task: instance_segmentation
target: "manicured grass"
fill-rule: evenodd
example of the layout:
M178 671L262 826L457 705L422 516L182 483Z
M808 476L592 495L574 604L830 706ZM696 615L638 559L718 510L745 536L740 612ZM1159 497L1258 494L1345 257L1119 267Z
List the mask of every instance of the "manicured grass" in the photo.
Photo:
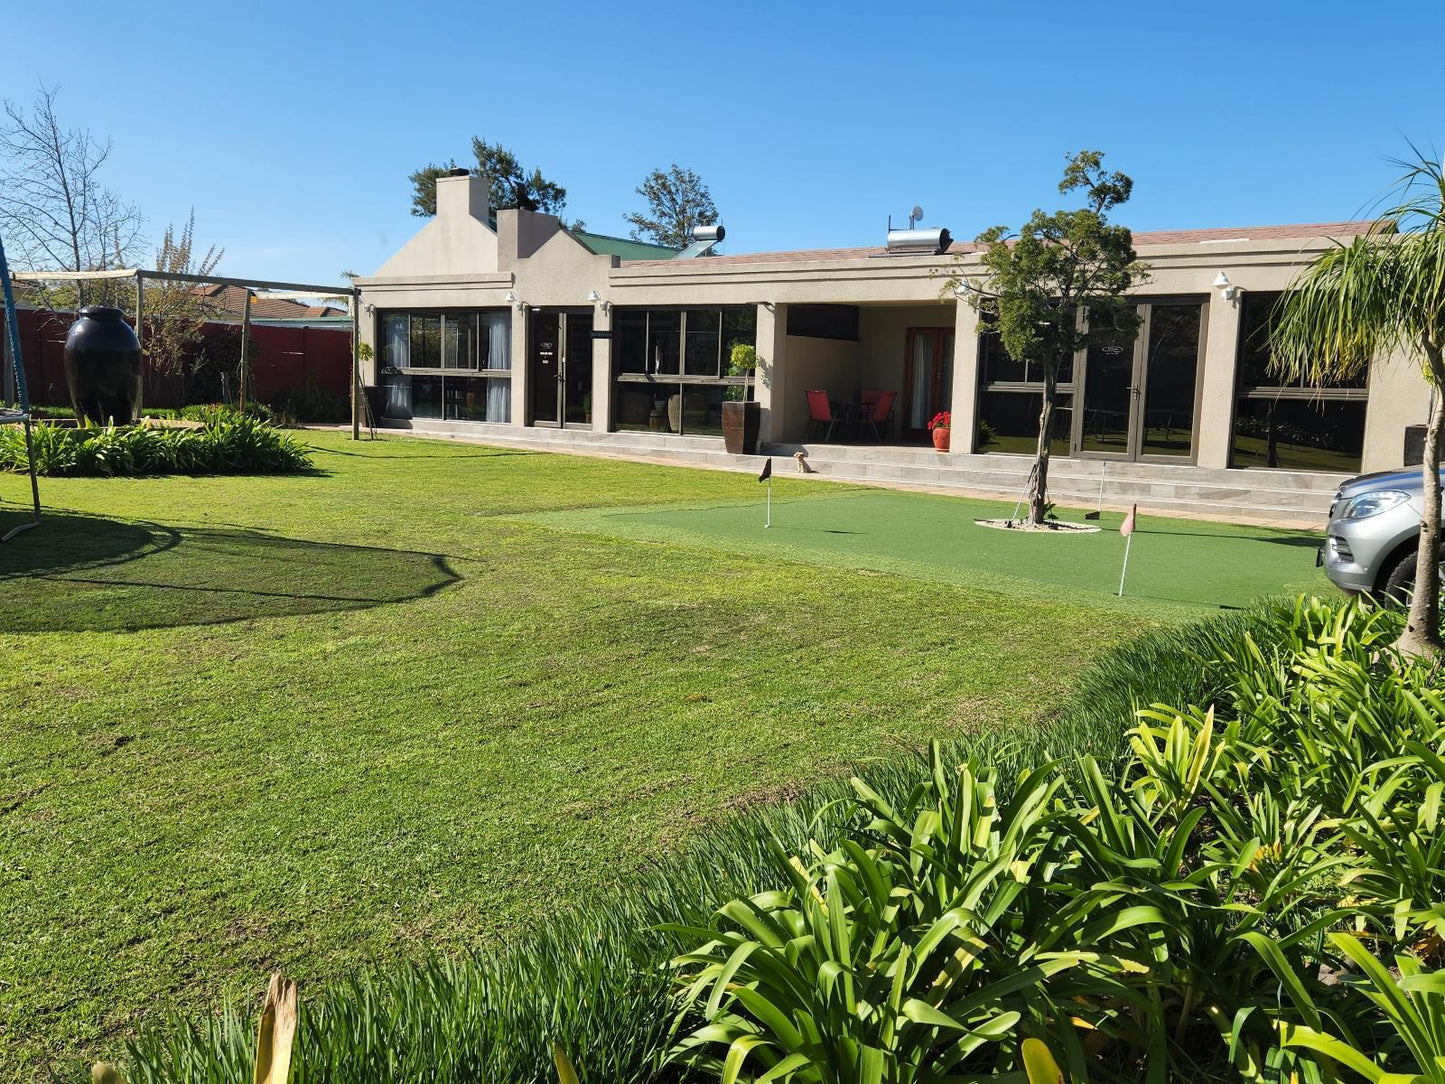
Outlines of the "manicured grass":
M762 541L744 527L758 512L759 485L743 476L396 439L360 444L312 433L319 477L46 480L46 525L0 549L0 754L0 1078L35 1078L50 1063L104 1051L144 1017L229 1003L255 990L272 968L310 981L388 959L496 943L562 903L628 876L697 827L903 745L1012 726L1047 712L1090 658L1141 629L1198 611L1135 604L1043 574L1032 591L980 567L817 544L790 528ZM780 515L844 516L849 499L905 532L948 512L948 500L814 486L784 478L776 486ZM25 480L3 477L0 499L21 501ZM715 506L717 522L699 521L699 504ZM20 514L0 503L0 530ZM604 509L633 512L628 530Z

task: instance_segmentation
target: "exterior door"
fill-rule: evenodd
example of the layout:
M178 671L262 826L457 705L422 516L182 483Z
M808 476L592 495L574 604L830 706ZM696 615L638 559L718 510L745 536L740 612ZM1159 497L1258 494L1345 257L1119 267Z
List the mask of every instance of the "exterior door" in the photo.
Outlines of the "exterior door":
M895 409L903 439L911 441L929 440L928 424L937 413L950 410L955 330L948 328L913 328L908 330L905 342L904 385L900 403Z
M1203 349L1203 305L1198 301L1156 302L1139 307L1141 322L1136 332L1117 334L1091 346L1082 360L1082 409L1074 412L1073 451L1084 457L1129 460L1174 461L1193 458Z
M529 342L529 357L530 412L532 424L539 426L589 425L591 420L592 368L592 312L547 312L534 310L531 315Z
M561 424L562 336L562 313L532 311L529 341L529 365L530 411L532 424L542 426L557 426Z

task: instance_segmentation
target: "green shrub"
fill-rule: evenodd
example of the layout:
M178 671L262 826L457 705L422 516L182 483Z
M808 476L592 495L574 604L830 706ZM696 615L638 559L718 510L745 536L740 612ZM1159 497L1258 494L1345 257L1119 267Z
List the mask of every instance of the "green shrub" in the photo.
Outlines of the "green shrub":
M167 474L287 473L308 470L312 465L308 452L289 436L246 416L216 417L201 429L133 427L72 428L44 425L33 427L32 442L37 473L52 476L117 476ZM0 428L0 469L19 472L29 470L24 434L18 426Z

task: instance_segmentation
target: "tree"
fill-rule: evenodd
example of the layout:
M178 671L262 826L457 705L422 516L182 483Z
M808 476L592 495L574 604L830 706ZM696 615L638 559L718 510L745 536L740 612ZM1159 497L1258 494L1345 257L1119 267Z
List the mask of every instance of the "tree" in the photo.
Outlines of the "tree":
M83 129L64 129L55 111L59 88L40 85L29 112L7 100L0 128L0 227L27 269L81 271L114 269L132 265L132 253L139 244L144 219L135 205L127 202L102 183L100 176L112 148L110 141L99 142ZM84 304L87 288L81 283L75 291L75 300Z
M489 202L492 214L501 209L521 208L561 216L566 206L566 189L543 176L539 168L527 172L513 153L499 144L489 144L479 137L473 137L472 148L477 164L469 169L471 175L486 178L489 185ZM413 191L411 214L421 217L430 217L436 214L435 181L458 167L453 159L445 166L430 164L410 175ZM583 228L583 223L575 220L568 228Z
M1130 229L1109 223L1108 212L1129 200L1133 181L1122 173L1104 171L1102 151L1082 151L1070 157L1059 186L1060 193L1083 191L1086 206L1077 210L1036 211L1015 236L1004 226L993 227L978 236L984 273L979 282L959 267L947 283L954 292L964 292L979 314L992 323L1010 357L1042 372L1044 384L1035 464L1030 481L1029 523L1042 524L1046 515L1050 440L1057 403L1058 376L1062 365L1080 351L1136 330L1140 319L1125 295L1146 277L1146 268L1136 260Z
M1271 367L1284 378L1318 385L1359 375L1374 359L1402 349L1415 355L1434 391L1427 424L1423 460L1423 508L1413 596L1398 647L1408 654L1430 657L1445 655L1440 629L1441 447L1445 426L1445 176L1440 165L1415 151L1415 160L1396 163L1406 170L1394 189L1398 201L1373 222L1368 232L1348 244L1338 243L1301 272L1281 300L1271 340Z
M158 280L145 289L145 326L142 338L146 359L154 372L172 374L181 372L185 360L201 337L203 324L214 308L197 283ZM214 244L199 256L194 247L194 208L178 235L173 226L167 226L161 245L157 251L155 265L157 271L189 275L208 276L214 272L223 254Z
M674 163L668 170L654 169L635 191L647 201L648 207L646 213L630 213L624 217L633 227L631 238L680 249L691 243L691 232L694 226L710 226L717 223L719 214L706 185L697 174Z

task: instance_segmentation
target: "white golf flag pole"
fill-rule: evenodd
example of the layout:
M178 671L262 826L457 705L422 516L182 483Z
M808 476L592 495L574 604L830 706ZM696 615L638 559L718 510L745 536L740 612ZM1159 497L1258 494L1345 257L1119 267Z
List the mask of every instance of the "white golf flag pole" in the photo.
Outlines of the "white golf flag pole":
M772 463L770 456L766 461L764 466L758 478L758 482L765 482L767 486L767 511L765 524L765 528L771 528L771 497Z
M1126 548L1118 593L1119 597L1123 597L1130 549L1132 544L1132 536L1135 530L1137 513L1137 504L1132 506L1131 510L1121 525L1120 534L1126 538Z

